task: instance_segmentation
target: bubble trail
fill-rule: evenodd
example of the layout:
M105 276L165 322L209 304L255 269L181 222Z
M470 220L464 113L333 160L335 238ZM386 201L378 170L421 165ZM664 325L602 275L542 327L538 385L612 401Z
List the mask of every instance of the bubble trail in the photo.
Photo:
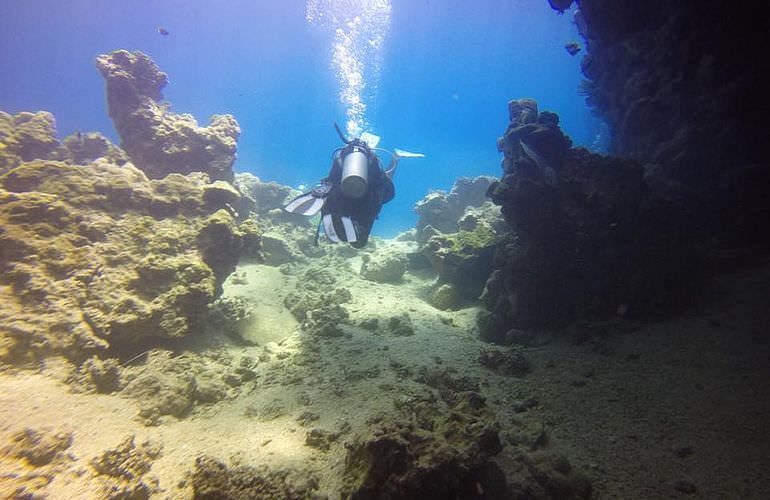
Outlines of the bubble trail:
M346 130L349 136L359 136L367 127L366 115L367 105L374 97L381 69L383 47L390 29L391 5L389 0L307 0L306 18L309 23L331 30L333 34L331 57L331 65L340 85L339 96L341 103L346 107Z

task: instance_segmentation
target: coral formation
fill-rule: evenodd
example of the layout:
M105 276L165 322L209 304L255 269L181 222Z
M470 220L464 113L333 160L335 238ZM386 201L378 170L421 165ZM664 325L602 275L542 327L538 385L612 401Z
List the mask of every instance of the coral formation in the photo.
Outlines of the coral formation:
M0 248L0 259L3 306L0 310L0 359L18 362L57 352L79 361L106 347L133 344L149 338L178 338L186 335L205 318L207 304L214 300L225 277L232 271L247 241L253 242L256 229L252 226L237 228L233 217L221 204L206 201L207 181L204 175L185 177L175 173L161 180L150 180L130 164L119 167L103 159L86 167L59 162L35 160L21 164L0 176Z
M477 393L469 391L458 394L450 401L414 400L404 407L405 414L404 423L394 423L375 429L372 436L361 437L348 448L345 476L346 487L345 496L354 499L377 498L418 498L437 499L478 494L479 485L495 498L506 491L505 480L490 459L502 450L495 423L487 409L483 399Z
M482 301L491 313L480 315L480 330L484 339L503 342L506 331L512 328L538 328L564 325L579 317L613 315L621 305L639 312L674 300L671 283L691 281L700 259L699 251L689 239L693 232L684 232L689 214L685 209L686 194L634 161L600 156L579 148L571 148L569 139L560 131L557 115L546 112L538 113L533 100L518 100L509 104L511 123L498 144L503 154L503 177L490 188L490 195L513 230L497 249L496 270L489 278Z
M728 0L702 0L698 2L667 2L655 4L630 0L581 0L579 26L589 49L580 64L587 79L583 87L589 104L608 124L612 132L610 152L651 165L665 177L685 186L694 195L687 201L691 209L689 227L702 227L701 235L691 236L707 243L716 244L718 251L712 258L718 268L731 268L753 262L767 254L770 238L764 228L770 215L766 194L770 188L770 148L764 132L766 115L762 106L770 83L766 63L767 31L752 8L735 9Z
M488 176L480 176L473 178L462 177L456 180L450 192L436 191L428 194L415 205L414 209L418 216L418 221L416 227L416 236L418 243L425 243L430 235L437 231L444 233L453 233L457 231L457 222L467 208L481 205L487 199L486 194L489 186L495 179Z
M393 251L376 251L370 254L364 254L362 257L362 264L360 272L361 276L372 281L382 283L399 283L407 269L408 263L408 258L401 253Z
M134 435L129 435L116 448L105 450L91 460L91 464L101 485L104 495L110 498L149 498L151 493L157 491L157 479L147 476L152 467L152 462L161 455L162 447L158 444L150 442L144 442L137 446Z
M97 67L106 81L108 111L121 138L121 145L135 165L153 179L162 178L171 173L205 172L211 180L234 181L232 167L236 154L236 144L241 129L232 115L213 115L208 127L199 127L195 118L188 114L176 114L169 111L167 103L162 102L162 90L168 82L167 77L148 56L142 53L120 50L98 56L96 60Z

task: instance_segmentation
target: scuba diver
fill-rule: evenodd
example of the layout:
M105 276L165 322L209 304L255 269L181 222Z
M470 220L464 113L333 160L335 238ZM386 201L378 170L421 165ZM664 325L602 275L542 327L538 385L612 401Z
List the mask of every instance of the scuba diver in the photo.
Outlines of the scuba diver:
M329 173L314 189L295 198L285 205L284 209L289 212L311 217L321 211L321 220L316 230L315 242L317 246L320 232L322 226L328 239L335 243L346 242L356 248L363 248L368 241L369 235L382 206L394 198L396 192L392 181L398 163L401 158L421 158L425 155L396 149L392 152L377 148L379 137L368 133L362 133L360 138L347 139L335 122L335 128L344 145L333 152L332 163ZM383 171L376 151L390 153L391 159L388 168Z

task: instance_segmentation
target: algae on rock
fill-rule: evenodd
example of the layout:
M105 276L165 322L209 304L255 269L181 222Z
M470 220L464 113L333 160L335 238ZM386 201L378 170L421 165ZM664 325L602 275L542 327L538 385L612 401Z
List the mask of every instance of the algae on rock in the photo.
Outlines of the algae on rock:
M37 160L23 163L0 176L0 268L2 272L0 279L0 359L7 361L27 361L49 353L61 353L74 360L83 360L101 348L137 343L148 338L180 338L191 332L205 317L207 305L215 299L222 282L233 269L246 241L254 239L256 227L237 228L232 214L204 200L207 177L173 174L161 180L151 180L130 164L119 167L107 161L97 161L86 167L51 161Z
M193 172L204 172L213 180L234 181L232 167L236 154L236 143L240 135L240 128L233 115L213 115L208 127L200 127L194 117L188 114L176 114L169 111L167 103L163 102L162 90L168 82L167 75L159 70L151 58L140 52L116 51L96 57L96 65L106 82L109 113L121 138L121 144L135 165L151 178L162 178L173 172L185 174Z

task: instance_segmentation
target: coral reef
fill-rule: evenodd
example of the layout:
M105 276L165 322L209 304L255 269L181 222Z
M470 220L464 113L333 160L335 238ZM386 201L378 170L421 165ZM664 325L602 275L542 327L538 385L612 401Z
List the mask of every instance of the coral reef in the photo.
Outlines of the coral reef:
M162 102L162 90L168 82L167 77L148 56L142 53L120 50L98 56L96 60L97 68L106 80L108 111L121 138L121 145L135 165L153 179L162 178L171 173L205 172L211 180L234 181L232 167L236 154L236 144L241 129L232 115L213 115L208 127L199 127L197 121L189 114L176 114L169 111L167 103Z
M453 233L457 231L457 222L463 214L467 207L479 206L486 201L486 194L489 186L495 179L486 175L473 178L464 177L457 179L449 193L438 191L432 192L426 196L415 205L414 209L418 216L418 221L416 227L416 236L418 243L422 244L426 242L429 237L437 231L444 233Z
M766 115L762 106L770 83L766 52L768 37L762 17L749 8L736 9L728 0L704 0L697 2L665 2L656 4L626 0L583 0L579 3L581 32L586 41L587 51L582 61L583 74L588 78L582 86L589 104L608 124L612 132L610 152L655 166L666 178L684 185L693 192L691 225L704 226L720 252L714 259L716 265L723 268L745 265L767 254L770 238L764 228L770 215L766 194L770 188L770 148L764 132Z
M493 270L492 261L494 250L501 237L508 229L500 214L500 210L487 200L487 193L494 179L485 175L474 178L461 178L456 181L449 193L439 192L430 193L416 204L415 209L419 216L415 237L420 247L419 254L409 256L410 266L416 269L424 266L424 260L438 273L438 280L427 298L429 303L442 310L458 308L469 302L476 301L481 293L486 279Z
M510 328L536 328L562 326L579 317L612 315L621 308L639 311L676 302L673 284L691 281L701 260L699 250L690 239L696 229L685 230L689 216L686 192L664 180L635 161L594 155L581 148L570 148L570 140L560 131L556 114L538 111L533 100L520 100L509 103L511 123L498 144L504 154L503 177L490 188L490 196L502 209L503 215L513 230L499 246L495 260L498 268L489 278L482 300L491 314L481 314L479 323L482 338L501 342Z
M43 430L27 428L16 434L13 438L9 449L4 451L8 454L17 458L24 459L31 465L37 467L49 464L57 459L61 459L65 451L70 448L73 440L72 434L62 432L54 433Z
M67 137L60 143L56 136L55 118L50 112L41 111L36 113L24 112L13 115L0 111L0 175L25 161L36 159L57 160L73 164L84 165L100 157L117 165L123 165L127 160L127 155L102 135L96 132L82 133L78 132Z
M459 228L453 233L437 233L430 237L420 250L438 274L437 286L431 295L430 302L441 310L457 307L467 301L476 301L481 294L488 276L493 270L493 256L497 245L506 231L498 209L486 201L482 206L477 208L469 207L456 224Z
M0 310L0 360L20 362L57 352L75 360L83 360L99 350L161 338L171 339L186 336L205 318L207 305L215 299L225 278L234 268L247 243L255 244L256 228L248 225L238 228L221 195L209 196L221 187L207 184L205 175L185 177L175 173L161 180L150 180L130 164L119 167L106 160L97 160L87 167L52 161L35 160L23 163L0 176L0 263L3 306Z

